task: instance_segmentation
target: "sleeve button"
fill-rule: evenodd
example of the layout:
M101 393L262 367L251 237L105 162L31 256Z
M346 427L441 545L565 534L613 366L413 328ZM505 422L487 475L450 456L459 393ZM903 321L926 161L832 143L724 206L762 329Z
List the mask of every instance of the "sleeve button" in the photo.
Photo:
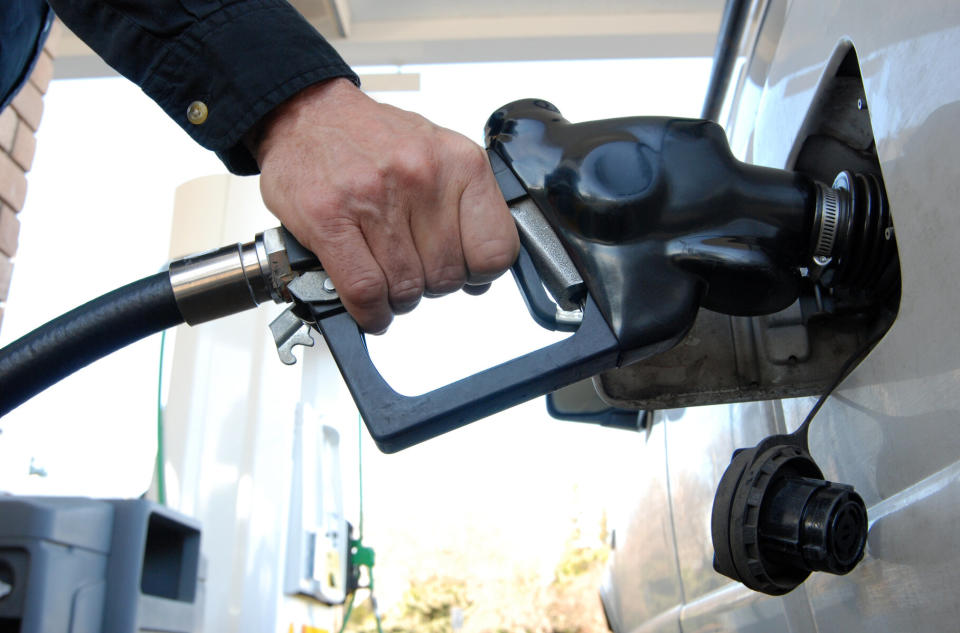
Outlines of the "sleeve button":
M203 101L194 101L189 106L187 110L187 118L190 123L196 125L201 125L207 120L208 114L208 107Z

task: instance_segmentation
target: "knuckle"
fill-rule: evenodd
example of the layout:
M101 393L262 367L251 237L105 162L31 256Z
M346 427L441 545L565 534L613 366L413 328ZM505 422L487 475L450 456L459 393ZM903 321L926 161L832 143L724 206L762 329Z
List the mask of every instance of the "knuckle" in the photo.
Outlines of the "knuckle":
M504 239L488 239L478 243L470 254L469 260L471 273L483 275L497 275L508 269L513 263L517 254L517 247L513 241Z
M334 188L321 193L305 202L311 205L309 216L313 223L331 237L352 232L365 225L375 225L381 218L383 210L390 207L385 187L373 176L363 176L350 182L349 186Z
M379 202L383 200L389 189L390 175L390 170L385 164L375 164L369 169L363 170L353 175L350 184L350 191L343 191L344 196L348 199L358 199L370 202Z
M389 292L391 304L396 311L405 311L410 309L418 303L424 292L424 283L423 279L417 278L406 278L391 283Z
M431 294L444 294L454 292L459 289L465 284L467 277L466 270L462 264L448 264L438 266L427 272L427 288Z
M339 294L352 304L363 310L370 310L379 307L384 301L387 292L386 283L380 276L369 273L367 274L360 274L348 279L344 285L338 288Z
M460 160L464 167L472 175L476 175L490 169L487 157L483 149L479 146L465 139L461 144L460 156Z
M356 220L346 215L339 214L335 211L327 210L312 217L311 233L315 236L317 244L321 248L331 246L335 243L341 243L351 239L358 229L358 224ZM341 207L331 207L336 209Z
M486 153L483 148L472 143L468 143L471 149L470 157L468 159L475 168L485 170L489 169L489 160Z
M442 128L438 128L437 132L430 146L440 155L437 164L439 169L456 171L461 177L469 179L478 173L482 169L489 169L485 151L478 145L468 138L458 133Z
M409 145L397 150L394 160L395 167L398 179L406 186L421 186L432 181L433 175L435 173L433 155L426 143L418 143Z
M291 195L294 209L301 215L309 219L313 222L325 222L337 217L337 210L342 207L345 196L345 192L340 187L332 187L320 190L314 187L304 186L292 189Z

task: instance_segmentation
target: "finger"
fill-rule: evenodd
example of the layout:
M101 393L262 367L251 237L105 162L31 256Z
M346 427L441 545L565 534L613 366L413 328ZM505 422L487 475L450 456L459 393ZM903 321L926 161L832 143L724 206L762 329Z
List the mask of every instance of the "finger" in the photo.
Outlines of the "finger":
M329 275L344 306L363 330L372 333L380 333L386 330L394 317L389 304L387 279L370 250L360 227L352 222L342 221L335 225L315 226L308 234L307 245L320 259Z
M478 296L483 294L487 292L490 288L492 284L487 283L485 284L468 284L463 286L463 291L467 294L473 296Z
M406 214L396 212L377 215L379 219L369 214L370 219L361 223L361 229L371 252L385 277L388 289L388 302L394 313L399 314L408 312L415 308L423 295L425 287L423 267L411 231Z
M460 137L433 125L427 142L409 143L397 152L400 182L404 185L404 203L408 212L408 225L421 267L425 293L429 296L439 296L458 290L466 280L466 269L460 244L459 204L460 190L458 182L448 175L455 160L445 159L464 142Z
M519 251L519 240L515 225L482 150L480 150L474 160L470 179L460 198L460 231L462 248L467 267L469 284L489 283L510 267L515 260Z
M462 287L467 279L467 271L460 241L460 228L458 191L444 199L431 204L423 204L411 216L411 229L423 269L426 296L435 297L454 292Z

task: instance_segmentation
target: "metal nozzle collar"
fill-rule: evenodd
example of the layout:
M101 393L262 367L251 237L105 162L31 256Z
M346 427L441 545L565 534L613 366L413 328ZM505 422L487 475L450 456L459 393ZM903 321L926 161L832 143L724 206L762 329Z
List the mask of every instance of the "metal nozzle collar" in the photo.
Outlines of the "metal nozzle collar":
M836 242L840 215L840 199L838 191L821 183L817 183L818 194L816 220L818 225L815 229L817 240L813 252L814 261L821 266L828 264L831 260Z
M179 310L187 323L194 325L253 308L269 300L279 303L290 300L286 287L297 275L291 269L280 229L270 229L257 235L254 241L243 244L236 244L175 260L169 267L170 280Z

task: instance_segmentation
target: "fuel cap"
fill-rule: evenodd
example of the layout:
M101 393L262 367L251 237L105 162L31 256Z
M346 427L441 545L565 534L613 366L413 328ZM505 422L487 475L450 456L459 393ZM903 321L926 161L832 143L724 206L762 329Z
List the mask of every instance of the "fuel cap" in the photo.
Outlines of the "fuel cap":
M863 557L867 535L867 512L864 502L851 486L825 481L819 468L804 446L793 436L775 436L766 439L754 448L736 451L721 480L714 502L711 526L715 552L714 567L719 573L741 582L751 589L771 595L782 595L792 590L806 579L813 570L842 575L851 572Z

